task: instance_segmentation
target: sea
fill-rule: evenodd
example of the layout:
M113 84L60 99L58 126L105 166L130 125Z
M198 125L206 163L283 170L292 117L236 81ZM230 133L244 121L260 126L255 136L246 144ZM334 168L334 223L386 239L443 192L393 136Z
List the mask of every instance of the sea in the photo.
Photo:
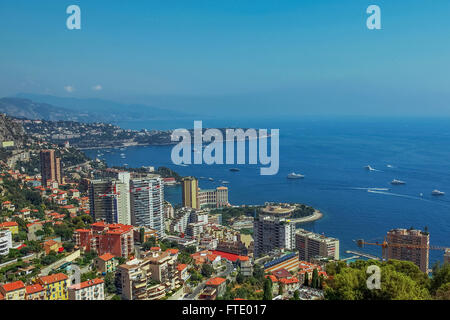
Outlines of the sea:
M200 188L208 189L223 185L220 181L228 181L230 203L234 205L261 205L268 201L303 203L315 207L324 214L322 219L298 226L305 229L340 239L340 258L354 256L346 250L358 251L381 257L381 247L368 245L363 248L358 247L354 241L361 239L370 242L382 242L387 232L394 228L426 228L430 234L430 243L434 246L450 247L450 119L418 118L307 117L284 119L203 119L203 128L235 128L280 129L279 173L271 176L260 175L260 165L194 165L182 166L174 165L171 160L172 146L145 146L129 147L124 150L114 149L87 150L87 155L94 158L99 156L111 166L139 167L143 166L168 167L185 176L189 175L207 178L199 180ZM202 119L165 120L121 122L115 124L128 129L150 129L164 130L182 128L193 128L193 121ZM165 199L174 204L181 204L181 186L165 187ZM437 261L443 262L444 250L430 250L430 267ZM305 175L304 179L286 179L291 171ZM436 189L447 193L443 196L434 196L430 193ZM390 185L393 179L405 181L406 185ZM240 172L232 172L228 169L238 167ZM374 170L365 169L369 164Z

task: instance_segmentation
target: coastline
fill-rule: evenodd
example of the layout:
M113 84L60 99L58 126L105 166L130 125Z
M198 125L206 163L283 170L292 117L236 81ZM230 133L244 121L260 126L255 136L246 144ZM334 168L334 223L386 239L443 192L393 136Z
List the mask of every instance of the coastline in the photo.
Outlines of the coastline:
M314 214L310 216L300 218L290 219L289 220L297 224L311 222L321 219L323 217L323 213L316 209L315 208Z

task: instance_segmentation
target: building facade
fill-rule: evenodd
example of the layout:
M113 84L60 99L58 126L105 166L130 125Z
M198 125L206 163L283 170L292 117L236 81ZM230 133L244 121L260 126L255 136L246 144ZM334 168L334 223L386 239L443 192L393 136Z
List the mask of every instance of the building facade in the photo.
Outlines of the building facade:
M117 257L122 257L127 258L134 254L134 237L133 226L118 224L107 224L103 222L97 222L91 225L91 229L79 229L75 230L74 235L76 245L87 251L94 251L100 256L106 253L109 253Z
M278 218L267 215L260 215L259 218L254 220L254 254L256 258L275 249L286 249L291 250L295 248L295 224L283 218Z
M105 300L104 287L104 281L100 279L96 278L96 279L89 280L73 285L68 288L68 292L69 300Z
M132 224L136 226L145 226L156 230L159 236L162 237L165 235L164 212L164 186L160 177L156 176L152 178L134 179L130 183L131 191L131 206Z
M42 185L45 187L49 181L55 181L59 183L57 184L62 184L62 176L60 158L55 156L55 150L41 150L40 153L41 177Z
M198 181L196 178L192 177L185 177L182 181L182 206L187 208L200 209L198 186Z
M387 234L386 240L389 245L386 250L386 257L383 258L410 261L414 263L419 267L421 271L427 273L429 266L429 233L418 230L410 229L392 229Z
M318 234L302 229L297 229L295 236L295 246L299 253L299 259L303 261L307 261L311 262L314 258L331 258L335 260L339 260L339 240L334 238L326 237L322 235Z
M69 280L68 281L68 276L62 273L55 274L41 277L39 277L37 283L39 284L45 289L46 293L46 300L68 300L68 293L67 289Z
M8 255L9 253L9 251L12 247L12 234L10 230L6 229L0 229L0 255Z

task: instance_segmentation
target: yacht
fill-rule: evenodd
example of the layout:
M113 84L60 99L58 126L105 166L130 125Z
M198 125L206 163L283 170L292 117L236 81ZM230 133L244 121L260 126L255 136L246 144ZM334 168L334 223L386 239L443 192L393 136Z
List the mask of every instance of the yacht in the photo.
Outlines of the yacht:
M395 179L391 181L391 184L394 185L402 185L406 184L406 182L399 180Z
M364 167L366 168L366 169L370 171L372 171L376 170L369 165L368 165Z
M433 190L432 193L432 195L437 196L441 196L445 195L445 192L444 192L437 190Z
M214 179L210 177L210 178L207 179L210 181L214 181Z
M293 173L289 173L287 177L289 179L300 179L304 178L304 175L295 173L294 171Z
M224 180L220 182L223 184L228 184L231 182Z

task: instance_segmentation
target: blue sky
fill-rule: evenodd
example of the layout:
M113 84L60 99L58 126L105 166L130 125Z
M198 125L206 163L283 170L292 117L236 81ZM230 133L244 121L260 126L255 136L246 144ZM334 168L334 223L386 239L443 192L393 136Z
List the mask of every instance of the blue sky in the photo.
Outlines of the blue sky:
M213 113L228 107L232 110L245 108L248 113L255 112L289 114L375 114L450 115L450 39L450 2L446 0L373 1L353 0L328 1L322 0L218 0L210 1L188 0L109 1L103 0L69 1L57 0L51 1L1 0L0 8L0 97L25 92L62 96L107 98L112 100L145 103L173 109L191 108ZM382 14L382 30L371 31L366 28L366 8L371 4L380 5ZM66 30L66 7L72 4L80 5L82 13L82 30Z

